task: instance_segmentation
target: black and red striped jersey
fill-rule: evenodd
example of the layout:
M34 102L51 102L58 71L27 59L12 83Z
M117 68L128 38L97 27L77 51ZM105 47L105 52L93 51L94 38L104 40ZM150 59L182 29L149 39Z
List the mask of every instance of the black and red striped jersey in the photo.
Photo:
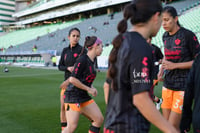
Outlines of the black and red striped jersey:
M82 50L82 46L78 44L75 44L77 45L71 48L70 46L69 46L63 49L62 54L61 52L61 57L59 63L58 68L60 71L64 71L65 73L64 77L66 81L66 79L68 79L71 74L71 72L67 70L67 67L75 66L74 65ZM85 55L87 52L85 48L84 53Z
M163 36L164 48L165 59L172 62L177 63L186 62L194 60L195 56L197 55L200 50L199 43L194 33L189 30L186 29L182 27L173 35L169 35L168 31L167 33L166 31ZM167 88L174 90L185 90L186 87L185 82L188 75L189 69L176 69L172 70L167 70L165 71L165 75L164 86Z
M71 76L77 78L80 82L89 87L91 87L92 84L96 76L96 70L94 62L89 59L88 55L82 55L76 62L74 67L74 71L72 72ZM65 92L65 103L81 103L90 100L91 98L87 92L88 91L83 90L78 88L72 84L69 84L67 90Z
M200 130L200 112L199 114L200 106L200 81L199 83L200 77L200 55L198 55L195 59L192 67L188 75L187 83L187 87L185 91L184 101L183 108L182 119L181 121L180 128L182 132L186 129L190 128L191 124L193 125L193 129L194 133L198 133Z

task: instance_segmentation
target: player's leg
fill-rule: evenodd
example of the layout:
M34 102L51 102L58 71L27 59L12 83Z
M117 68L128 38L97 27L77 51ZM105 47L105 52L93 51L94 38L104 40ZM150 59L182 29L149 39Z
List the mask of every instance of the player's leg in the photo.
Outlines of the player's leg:
M180 130L179 128L182 115L183 100L184 98L184 91L174 91L173 95L173 99L172 110L170 114L169 121L176 129L180 131Z
M80 108L76 105L78 104L66 104L65 102L65 104L66 108L65 106L66 111L65 114L66 112L67 122L67 126L63 131L62 133L73 133L76 129L77 127L80 114Z
M89 133L98 133L100 132L100 128L102 124L104 119L102 114L97 104L93 101L92 103L88 104L82 108L81 107L81 112L82 112L86 115L93 120L91 127L90 125Z
M62 131L67 125L67 121L65 112L64 99L64 91L66 91L62 89L60 95L60 115L61 127Z
M169 119L169 121L179 132L180 130L180 128L179 128L182 115L173 111L171 111Z
M169 117L171 112L173 97L173 91L168 89L164 87L162 89L162 97L163 101L161 106L162 110L162 113L165 119L166 118L168 121L169 119Z

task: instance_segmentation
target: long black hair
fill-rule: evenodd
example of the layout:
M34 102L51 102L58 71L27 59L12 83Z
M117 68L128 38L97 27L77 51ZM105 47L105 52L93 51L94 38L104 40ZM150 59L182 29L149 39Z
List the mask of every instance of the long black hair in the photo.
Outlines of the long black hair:
M163 12L166 12L170 14L170 16L172 16L174 18L178 16L176 9L172 6L166 6L165 8L164 6ZM180 27L181 27L180 23L178 22L180 21L177 21L177 25Z
M117 28L119 33L114 39L112 42L113 46L113 48L111 51L109 58L109 67L107 75L113 81L112 83L112 87L115 91L116 90L118 89L116 79L117 71L118 69L116 65L115 64L117 60L117 57L118 51L123 41L123 33L126 32L127 28L127 21L130 19L131 24L134 25L139 23L143 23L148 22L153 15L157 12L162 12L162 5L160 1L161 0L133 0L130 4L126 5L123 12L123 18L118 24Z
M76 27L72 28L71 28L68 33L68 36L70 36L73 30L74 31L78 31L80 35L80 30Z

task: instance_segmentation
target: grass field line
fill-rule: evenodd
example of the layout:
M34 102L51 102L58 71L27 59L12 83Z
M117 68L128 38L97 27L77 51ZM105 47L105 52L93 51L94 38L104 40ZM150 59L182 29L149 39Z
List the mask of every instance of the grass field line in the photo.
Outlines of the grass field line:
M60 75L60 73L45 73L47 74L41 73L43 74L39 73L38 74L34 74L24 75L23 74L17 75L6 75L0 76L0 78L7 78L12 77L10 78L17 77L28 77L41 76L55 75Z

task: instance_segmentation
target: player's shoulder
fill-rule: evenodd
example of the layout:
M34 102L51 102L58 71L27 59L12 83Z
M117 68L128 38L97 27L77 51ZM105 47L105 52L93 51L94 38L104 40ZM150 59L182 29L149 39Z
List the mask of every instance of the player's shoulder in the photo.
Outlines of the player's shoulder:
M183 27L181 27L180 31L181 29L181 33L184 33L186 36L193 35L195 34L190 30Z
M159 49L161 49L159 47L154 44L152 44L152 47Z
M165 31L163 34L163 38L170 36L169 35L169 33Z
M87 59L87 55L85 54L81 55L77 60L77 62L85 62Z
M65 47L64 49L63 47L63 52L66 51L70 50L70 48L69 47Z
M84 47L82 46L78 43L76 47L76 48L81 49Z

